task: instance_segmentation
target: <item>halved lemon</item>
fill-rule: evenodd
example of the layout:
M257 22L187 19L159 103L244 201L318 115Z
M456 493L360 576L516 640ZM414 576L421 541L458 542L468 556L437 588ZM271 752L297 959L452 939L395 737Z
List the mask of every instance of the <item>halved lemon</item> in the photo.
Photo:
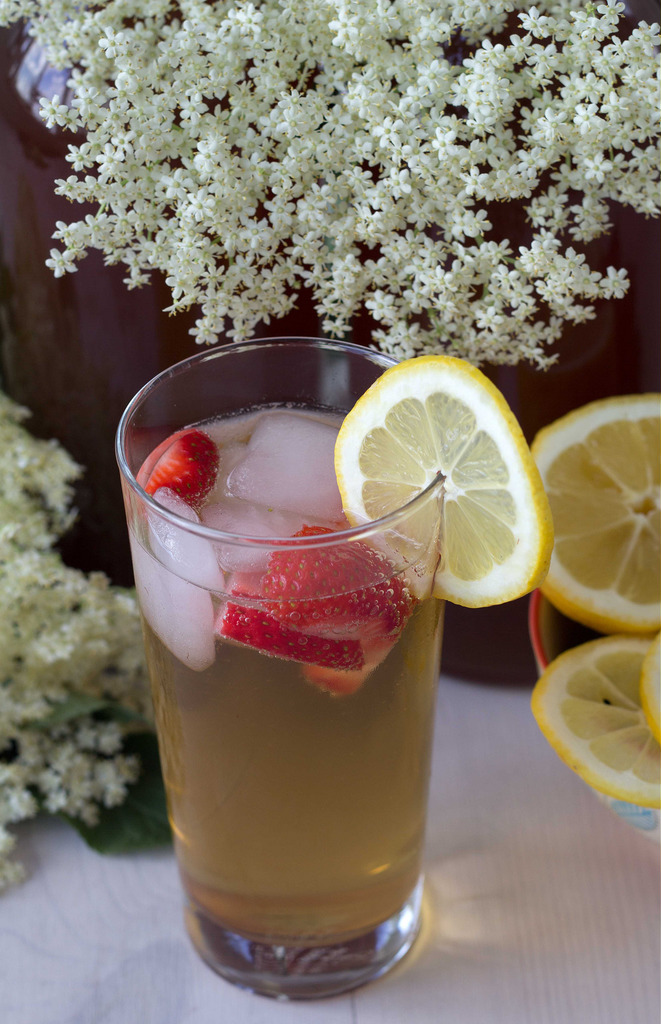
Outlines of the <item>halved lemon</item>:
M660 710L661 696L661 632L653 642L643 662L640 680L640 694L641 702L649 727L657 741L661 743L661 714Z
M531 707L536 720L546 739L558 755L594 789L609 796L643 806L659 808L661 804L661 751L641 707L639 685L642 665L650 646L650 638L627 635L615 635L588 642L563 653L548 666L533 690Z
M653 633L661 626L660 530L661 514L660 394L613 397L583 406L540 431L533 442L532 451L547 489L554 521L555 547L550 569L542 589L550 601L566 615L604 633L615 632Z
M418 495L441 474L444 479L443 511L432 502L404 525L411 542L423 547L427 539L438 537L430 591L436 596L470 607L492 605L517 598L535 588L546 575L553 543L551 516L541 479L519 426L500 392L479 370L463 360L441 355L419 357L401 362L384 373L357 402L340 427L335 449L335 469L345 511L351 523L357 524L380 517L399 508Z

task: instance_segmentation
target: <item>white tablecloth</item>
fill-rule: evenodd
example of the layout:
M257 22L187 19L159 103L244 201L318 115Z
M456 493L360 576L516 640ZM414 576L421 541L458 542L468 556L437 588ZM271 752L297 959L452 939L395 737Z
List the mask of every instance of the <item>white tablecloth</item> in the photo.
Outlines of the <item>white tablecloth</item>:
M19 827L20 853L29 868L29 880L0 898L0 1022L7 1024L492 1024L659 1024L659 974L660 898L659 848L613 815L553 754L531 718L528 690L470 684L442 678L440 684L426 859L427 881L423 933L415 949L391 974L351 994L315 1003L281 1003L239 991L216 976L192 951L182 926L180 889L171 852L106 858L89 851L73 831L56 821L38 820Z

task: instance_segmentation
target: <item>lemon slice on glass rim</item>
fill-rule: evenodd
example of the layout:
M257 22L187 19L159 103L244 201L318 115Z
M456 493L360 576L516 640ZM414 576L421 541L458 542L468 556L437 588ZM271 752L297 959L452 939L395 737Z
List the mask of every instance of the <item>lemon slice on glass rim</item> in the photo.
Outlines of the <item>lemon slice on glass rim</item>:
M429 538L438 537L426 592L470 608L496 604L518 598L537 587L547 572L553 543L552 519L542 482L519 425L500 392L483 373L465 361L450 356L434 355L404 360L381 375L345 417L335 445L335 470L345 512L353 526L379 518L407 504L437 479L443 478L442 511L438 502L429 502L406 522L407 540L423 549Z
M531 707L538 725L548 742L562 760L599 793L643 807L656 808L661 807L661 751L641 705L640 683L642 666L650 648L651 638L621 634L602 637L566 651L551 662L536 684L532 694Z
M612 397L593 402L570 413L539 431L531 446L550 500L555 530L555 546L550 568L542 589L548 600L567 616L601 632L654 633L661 626L661 557L660 538L661 516L661 394Z

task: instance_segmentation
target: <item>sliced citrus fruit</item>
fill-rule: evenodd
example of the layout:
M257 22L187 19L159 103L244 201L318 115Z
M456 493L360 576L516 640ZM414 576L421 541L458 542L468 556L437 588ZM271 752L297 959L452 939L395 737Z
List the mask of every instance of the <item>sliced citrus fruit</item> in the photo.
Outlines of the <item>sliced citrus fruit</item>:
M532 711L543 734L558 755L594 789L611 797L647 807L661 807L661 749L649 726L640 702L639 683L642 665L650 646L650 638L627 635L613 635L588 642L563 653L550 664L537 682L532 695Z
M640 680L640 693L641 703L649 726L657 741L661 743L661 715L660 711L661 695L661 632L653 642L643 662Z
M613 397L583 406L540 431L531 447L550 500L556 539L550 569L542 589L550 601L566 615L601 632L652 633L661 626L660 531L661 515L660 394Z
M438 502L428 503L418 516L414 515L404 525L409 540L422 546L437 537L430 592L462 605L476 607L497 604L519 597L535 588L547 572L553 542L550 512L541 480L519 426L500 392L479 370L463 360L441 355L419 357L401 362L384 373L357 402L340 427L335 449L335 469L346 515L356 525L391 513L416 497L441 475L444 479L442 513Z

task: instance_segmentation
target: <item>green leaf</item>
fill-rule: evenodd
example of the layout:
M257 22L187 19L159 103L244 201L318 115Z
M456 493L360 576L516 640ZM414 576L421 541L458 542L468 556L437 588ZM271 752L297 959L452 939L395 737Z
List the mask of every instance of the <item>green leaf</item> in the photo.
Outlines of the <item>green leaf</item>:
M151 849L171 843L171 834L168 820L165 795L155 733L133 733L126 738L123 749L126 754L139 754L142 770L137 782L129 787L127 797L121 805L111 808L101 808L99 823L90 828L79 820L66 815L62 815L78 832L88 845L99 853L108 854L119 854L136 852Z
M53 710L43 718L30 723L31 728L46 730L83 716L97 714L104 718L124 723L133 721L148 724L145 718L141 714L110 699L74 692L69 695L64 699L53 704Z

